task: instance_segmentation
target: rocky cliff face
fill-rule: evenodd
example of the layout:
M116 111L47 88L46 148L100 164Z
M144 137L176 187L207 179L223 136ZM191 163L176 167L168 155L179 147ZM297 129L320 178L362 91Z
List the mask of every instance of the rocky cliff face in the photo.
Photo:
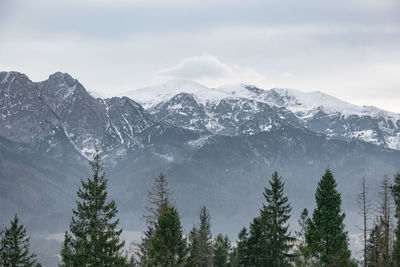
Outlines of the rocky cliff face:
M51 140L56 133L62 132L79 153L85 157L89 158L97 147L110 159L114 159L117 155L121 155L138 144L137 135L153 124L152 120L139 104L127 98L96 99L92 97L78 81L67 74L61 73L56 73L50 76L48 80L37 83L32 82L23 74L12 72L8 73L2 72L0 76L0 113L1 135L17 142L32 143L47 141L50 149L53 144Z

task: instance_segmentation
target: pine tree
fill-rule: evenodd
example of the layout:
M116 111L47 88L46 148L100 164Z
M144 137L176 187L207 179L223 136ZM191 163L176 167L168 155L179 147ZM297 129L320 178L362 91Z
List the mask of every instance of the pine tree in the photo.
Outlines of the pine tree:
M148 210L149 214L145 216L146 223L153 226L155 225L161 213L162 208L166 205L170 203L170 191L168 187L168 181L164 173L160 173L154 180L154 184L152 188L148 193L148 197L149 205L145 208Z
M117 230L119 220L115 218L117 214L117 208L114 201L107 201L107 182L100 159L98 150L90 163L92 174L92 178L85 181L81 180L81 187L78 191L77 194L80 199L77 203L76 209L73 209L73 216L70 225L70 233L66 232L64 244L61 253L64 266L125 266L125 260L120 251L124 244L119 238L122 230Z
M69 267L72 266L77 266L75 257L76 258L73 251L73 246L72 242L73 240L70 234L66 231L64 235L64 242L60 254L62 257L62 262L61 266Z
M238 266L245 267L249 265L250 264L249 260L248 243L248 233L246 227L243 227L241 231L240 231L238 235L237 246L237 252L238 262Z
M189 236L190 246L189 244L190 255L188 259L188 266L212 266L212 241L210 217L209 213L205 206L202 206L200 213L200 223L198 227L194 226Z
M369 233L369 237L367 241L366 265L366 266L371 267L376 267L380 266L379 263L381 257L380 248L382 241L382 228L379 222L380 221L376 221L371 229L370 229Z
M395 209L395 216L397 219L397 223L395 231L395 241L393 245L393 250L392 255L393 265L397 267L400 267L400 172L399 172L395 175L393 184L391 187L391 192L394 199L396 211Z
M293 246L294 239L288 231L289 226L287 222L290 217L291 208L287 198L284 194L284 184L279 176L277 172L273 172L272 178L269 182L270 188L266 187L263 194L266 201L261 211L261 218L264 230L264 235L262 247L264 248L264 253L263 257L264 266L278 267L283 266L289 266L291 261L293 261L294 255L289 252Z
M310 248L312 254L316 259L318 263L324 266L352 266L353 264L350 259L350 252L348 248L348 237L347 233L344 229L344 225L343 221L345 216L341 209L341 196L336 189L336 182L331 171L328 169L322 177L318 185L315 197L316 201L316 208L313 213L312 218L307 225L306 238L307 244Z
M146 226L147 228L144 233L141 244L139 246L139 251L138 255L142 266L148 266L151 264L152 260L150 256L150 252L152 243L152 239L155 231L155 226L160 215L163 207L169 204L170 200L170 192L168 188L168 181L166 176L162 173L154 179L154 184L151 189L148 193L148 200L149 204L146 208L148 212L144 217L146 221Z
M190 266L196 266L197 261L198 257L198 253L199 247L198 243L199 235L199 231L196 225L195 224L189 234L188 238L189 246L189 256L187 261L187 265Z
M152 241L149 253L151 261L150 266L179 266L185 263L187 251L186 245L186 241L183 236L183 232L178 213L176 209L167 204L162 208L161 213L155 226L155 230L154 235L151 240Z
M152 261L150 254L152 239L154 235L154 226L148 224L143 236L141 238L141 242L139 245L139 250L138 254L140 262L142 266L149 266Z
M229 266L232 267L240 267L241 265L239 263L238 251L237 247L233 247L229 255Z
M36 254L29 252L30 241L30 237L27 235L25 226L19 224L19 219L16 214L14 218L11 222L11 226L1 231L0 238L1 238L0 245L0 266L8 266L12 267L21 266L39 266L41 265L36 263Z
M229 266L229 257L231 248L231 244L228 237L221 234L218 234L214 241L214 247L213 249L214 253L213 260L214 266L219 267L224 267Z
M134 256L132 254L130 258L129 259L129 260L127 264L127 267L134 267L138 266L137 262Z
M247 246L246 250L247 254L247 259L250 266L262 266L263 264L263 257L265 252L264 251L262 245L263 240L264 236L264 226L262 222L261 217L255 217L250 225L249 230L249 236L247 240Z

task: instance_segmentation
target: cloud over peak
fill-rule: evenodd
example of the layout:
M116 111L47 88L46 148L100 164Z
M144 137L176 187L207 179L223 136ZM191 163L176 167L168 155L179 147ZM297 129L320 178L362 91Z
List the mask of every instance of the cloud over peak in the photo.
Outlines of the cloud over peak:
M188 79L195 80L209 78L221 78L234 75L235 71L231 67L224 63L220 61L215 57L208 54L204 54L200 56L194 56L182 59L178 64L172 67L161 70L157 72L158 75L167 77Z
M205 54L199 56L194 56L181 59L176 65L156 72L156 76L160 77L169 78L188 79L204 83L208 85L237 82L255 82L265 77L248 67L240 67L236 65L231 65L223 62L213 55Z

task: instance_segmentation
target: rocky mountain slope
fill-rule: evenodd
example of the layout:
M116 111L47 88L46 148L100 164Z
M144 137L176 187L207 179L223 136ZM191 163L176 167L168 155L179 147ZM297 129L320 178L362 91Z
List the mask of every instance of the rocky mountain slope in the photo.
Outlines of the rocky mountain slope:
M239 128L246 122L255 118L248 113L259 114L265 118L269 116L263 116L266 107L277 110L281 110L281 114L276 113L281 119L285 119L296 127L304 127L314 132L323 134L329 137L345 140L358 140L372 143L383 147L400 150L400 114L393 113L369 106L356 106L320 92L305 93L294 89L275 88L270 90L265 90L252 86L243 84L208 88L191 81L179 80L173 80L163 84L131 91L124 94L141 104L153 113L164 118L168 116L174 120L176 125L195 128L200 126L200 119L203 123L202 126L214 133L228 135L233 135L242 133ZM243 133L247 134L256 133L266 128L264 123L258 122L259 129L255 127ZM187 94L181 101L177 100L178 94ZM196 114L187 113L196 110ZM238 118L237 113L244 116ZM185 115L187 119L180 120ZM232 122L226 125L228 119ZM235 120L235 127L231 124ZM237 129L232 131L232 126ZM192 121L193 125L187 124Z

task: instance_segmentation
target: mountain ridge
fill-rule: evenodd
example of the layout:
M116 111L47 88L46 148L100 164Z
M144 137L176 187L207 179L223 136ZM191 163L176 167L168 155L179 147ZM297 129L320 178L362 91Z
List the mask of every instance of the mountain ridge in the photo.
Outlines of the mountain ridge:
M151 87L147 87L131 91L124 94L142 104L149 110L156 110L157 106L161 106L171 100L175 95L184 93L189 94L200 104L207 108L216 105L225 99L245 99L262 103L275 107L284 108L295 114L296 117L303 122L304 126L316 132L324 134L332 138L337 138L345 140L360 140L372 143L393 149L400 150L400 114L384 110L370 106L360 106L349 103L319 91L311 92L302 92L296 89L276 88L265 90L252 85L240 84L223 86L215 88L208 88L200 84L191 81L181 80L172 80L163 84ZM333 128L329 128L333 122ZM203 88L202 92L199 88ZM324 124L323 128L320 124Z
M261 204L262 190L272 172L277 170L284 178L289 199L293 203L292 222L294 226L302 209L313 204L314 189L321 174L328 167L333 170L343 197L343 207L346 211L348 225L352 226L358 218L354 195L358 188L358 178L365 176L370 186L377 186L380 177L398 171L400 152L387 146L388 137L396 138L397 125L381 116L376 117L327 113L323 108L313 107L311 116L305 118L286 107L297 106L295 97L276 90L265 91L254 86L224 87L216 94L223 99L209 102L189 93L179 93L179 88L172 88L177 94L154 106L145 109L139 102L127 97L95 98L77 80L66 74L56 73L46 81L32 82L25 74L0 72L0 204L0 224L5 223L16 213L20 214L34 232L59 233L67 229L79 182L89 174L87 163L95 149L99 149L108 178L110 195L118 203L122 228L142 231L147 192L152 185L152 179L162 171L167 175L173 194L174 203L179 211L184 225L191 226L197 219L199 206L208 205L212 215L214 232L225 232L233 239L239 230L256 215ZM351 228L352 234L358 230Z
M29 87L26 95L33 94L26 101L28 107L37 95L43 104L36 104L36 109L48 114L48 121L54 121L47 127L61 127L80 153L88 158L95 148L106 151L111 149L107 143L119 142L120 154L125 154L124 150L131 149L133 143L140 144L133 133L133 129L138 132L155 123L169 123L177 127L183 127L187 129L207 131L211 134L233 135L238 134L252 134L269 129L284 122L296 127L305 127L315 132L323 134L330 138L337 138L343 140L360 140L400 151L400 115L373 107L361 107L320 92L305 93L295 89L275 88L268 90L245 84L227 85L215 88L208 88L198 83L187 80L172 80L160 85L131 91L127 97L95 98L75 79L68 74L59 72L53 74L45 81L33 82L24 74L16 72L0 72L0 78L5 100L9 94L5 93L17 77L17 83ZM125 115L120 111L115 113L113 105L131 100L130 111L125 110ZM126 117L135 113L135 121L128 122ZM108 104L116 117L110 120ZM132 128L133 123L141 126ZM56 124L54 120L64 122ZM46 134L47 130L37 135ZM7 136L14 138L10 132ZM3 121L6 116L3 111ZM81 124L82 119L87 120Z

